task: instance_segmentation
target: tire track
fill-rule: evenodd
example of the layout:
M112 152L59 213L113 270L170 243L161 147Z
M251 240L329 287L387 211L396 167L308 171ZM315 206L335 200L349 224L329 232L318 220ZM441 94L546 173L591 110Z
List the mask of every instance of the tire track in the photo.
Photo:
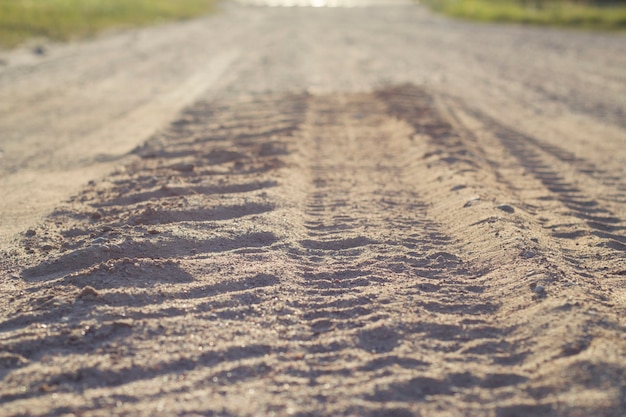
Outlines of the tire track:
M575 375L561 366L568 362L571 370L591 366L586 358L592 345L599 346L606 334L623 328L623 322L619 317L624 311L622 300L624 255L605 240L606 246L590 260L588 248L568 244L570 240L541 233L550 214L540 211L545 204L537 196L547 196L566 207L558 211L558 216L572 216L573 209L563 203L571 189L548 189L540 179L538 169L533 176L541 185L542 190L535 190L523 173L518 154L505 147L497 129L474 120L469 128L460 123L456 113L476 113L464 106L453 106L444 98L436 99L417 87L406 85L384 89L376 93L388 107L391 114L408 123L415 129L414 146L422 148L421 164L416 157L412 169L422 181L419 188L422 196L431 206L430 214L446 227L459 243L458 249L467 249L468 259L480 267L481 285L497 292L503 302L493 317L497 327L510 329L498 342L477 343L477 350L495 353L514 347L511 356L494 360L527 371L527 387L558 384L554 375ZM577 397L572 389L582 381L574 376L569 387L561 386L557 399L539 393L532 388L525 389L535 402L498 407L495 415L575 415L581 411L610 415L622 409L621 400L611 400L614 405L598 408ZM609 374L615 373L614 364L622 359L605 349L605 358L599 366ZM598 322L584 305L602 306L604 323ZM605 217L620 217L613 214L620 207L601 199L606 208ZM529 304L523 293L529 288L535 293L533 300L539 304ZM435 127L435 134L428 135L421 122ZM619 185L606 178L606 184L619 194ZM590 386L599 382L594 369L588 381L595 381ZM526 187L530 188L532 199L525 199ZM415 392L395 386L408 396ZM622 388L611 394L621 398ZM429 381L443 390L448 386ZM581 304L571 305L571 300L579 300ZM549 288L550 294L546 297L544 288ZM586 222L597 220L582 217ZM432 112L437 107L443 113ZM518 143L511 139L510 147ZM561 401L568 398L566 407ZM583 211L574 213L584 217ZM587 194L591 187L583 188ZM557 335L558 342L550 335Z
M176 122L135 151L136 161L101 181L95 182L24 236L20 265L26 293L14 294L10 310L0 325L1 402L8 415L118 414L135 415L362 415L570 415L575 410L609 416L622 409L623 372L614 336L624 330L607 299L583 286L559 290L561 272L569 270L546 255L551 247L544 242L497 237L518 232L523 212L500 218L488 199L495 191L485 182L478 203L464 204L492 167L481 137L467 138L436 106L436 98L416 87L406 85L369 93L331 94L264 94L195 103ZM529 283L547 285L547 294L528 290ZM570 191L547 190L557 196Z
M387 115L387 107L375 95L356 94L352 95L313 97L309 104L309 117L303 128L300 153L308 157L309 189L304 199L303 236L290 251L299 281L297 292L302 295L290 305L300 313L298 322L309 328L293 336L291 343L298 344L304 362L297 376L308 382L297 389L313 399L322 387L319 406L333 414L382 415L406 415L435 412L434 404L445 404L456 394L471 410L470 399L472 390L482 390L492 398L502 398L528 379L525 375L508 371L502 364L522 360L513 353L502 355L493 350L509 332L492 322L499 306L476 282L473 268L456 255L456 242L427 216L427 204L421 200L413 170L418 156L410 140L416 128ZM361 393L361 406L348 410L334 407L343 396ZM424 109L422 132L428 132L428 126L442 125L431 109ZM462 355L472 355L472 362L464 365L458 363ZM475 367L481 367L481 377L476 377Z
M283 94L244 98L223 103L200 102L191 107L167 129L136 150L137 160L103 181L95 182L50 216L46 223L25 234L22 276L29 285L29 298L16 298L7 319L0 324L2 339L0 400L7 415L18 415L41 403L42 416L66 414L69 403L87 413L103 409L148 416L164 411L153 398L175 397L185 390L202 400L194 409L203 414L223 410L229 401L206 404L204 399L218 388L217 400L232 388L253 380L248 391L274 372L266 357L282 353L273 330L252 342L245 341L239 330L242 326L265 327L264 311L276 312L272 306L280 281L270 253L280 240L279 229L258 221L278 210L270 195L276 192L289 152L290 141L306 112L306 95ZM179 382L169 385L158 382L169 379Z
M557 246L562 257L582 275L607 271L607 264L611 274L622 274L624 254L626 242L622 203L626 198L626 187L620 177L562 148L517 131L464 104L447 97L439 105L445 107L454 126L449 125L446 135L454 138L432 143L440 149L435 152L448 162L466 162L461 158L446 156L449 148L458 155L467 155L475 164L464 164L474 171L490 171L496 181L505 186L498 191L520 200L519 206L536 217L531 223L538 222L555 242L548 246ZM391 110L401 118L416 120L411 114L415 106L405 104L419 99L420 91L412 87L398 92L399 99L392 94L388 99ZM601 249L592 255L584 254L580 249L587 249L590 244ZM530 174L539 185L527 179L526 174Z
M600 169L590 162L554 145L546 144L539 140L506 127L483 115L475 115L490 129L507 152L517 160L520 165L543 185L547 191L547 199L556 199L567 209L566 215L573 219L569 224L545 222L544 226L551 231L551 236L560 240L575 240L589 236L599 238L597 245L609 249L608 261L622 259L626 250L626 223L621 215L620 205L626 198L626 186L622 183L622 179ZM579 267L581 263L580 255L573 251L567 250L567 260ZM571 172L587 177L590 181L572 176ZM599 186L604 192L599 192L594 188Z

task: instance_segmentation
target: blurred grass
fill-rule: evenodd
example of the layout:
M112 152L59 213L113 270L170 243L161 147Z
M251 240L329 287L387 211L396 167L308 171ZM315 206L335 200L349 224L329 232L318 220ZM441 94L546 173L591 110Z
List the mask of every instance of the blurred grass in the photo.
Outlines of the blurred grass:
M626 1L622 0L607 1L561 0L424 0L425 3L435 10L451 16L474 20L490 22L510 22L528 24L557 26L590 29L609 30L621 30L626 29Z
M163 21L189 18L206 13L211 10L214 4L214 0L0 0L0 47L8 48L16 46L30 38L41 37L62 41L91 36L107 28L139 26L157 23Z

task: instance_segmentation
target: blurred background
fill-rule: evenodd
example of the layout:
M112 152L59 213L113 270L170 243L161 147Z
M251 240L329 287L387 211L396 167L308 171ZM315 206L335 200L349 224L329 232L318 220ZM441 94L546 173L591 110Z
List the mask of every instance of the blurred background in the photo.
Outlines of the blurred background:
M106 29L145 25L171 20L185 19L217 11L216 0L0 0L0 48L7 49L21 44L30 39L48 39L56 41L64 41L91 36ZM623 30L626 26L626 0L421 0L422 4L440 13L472 20L558 26L589 29L610 30ZM240 0L241 3L270 6L355 6L372 2L365 0Z
M91 36L105 29L151 24L171 20L190 18L210 12L214 9L214 0L36 0L0 0L0 47L7 48L16 46L30 38L46 38L58 41L63 41Z

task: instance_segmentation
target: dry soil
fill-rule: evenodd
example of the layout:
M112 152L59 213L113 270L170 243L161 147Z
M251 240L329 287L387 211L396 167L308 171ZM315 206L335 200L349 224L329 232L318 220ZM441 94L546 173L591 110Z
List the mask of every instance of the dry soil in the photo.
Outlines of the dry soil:
M30 57L27 50L5 52L0 73L2 149L2 258L0 270L0 416L487 416L491 417L582 416L616 417L626 414L626 101L626 37L615 35L453 22L413 5L371 5L359 8L271 8L224 5L221 14L191 22L111 35L72 45L51 45L45 57Z

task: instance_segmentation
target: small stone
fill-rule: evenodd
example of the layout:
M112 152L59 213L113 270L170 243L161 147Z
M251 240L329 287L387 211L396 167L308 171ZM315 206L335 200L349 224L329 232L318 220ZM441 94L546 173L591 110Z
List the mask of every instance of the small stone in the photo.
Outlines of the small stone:
M533 251L529 250L525 250L519 255L523 258L528 259L535 257L536 255Z
M481 200L482 199L478 196L477 196L470 198L463 206L464 208L469 207L475 204Z
M506 204L499 204L499 205L495 207L498 208L498 209L508 213L512 213L516 210L510 205Z
M450 190L451 191L456 191L466 188L466 185L455 185L457 186L453 186Z
M96 220L100 220L102 218L102 214L99 212L95 212L91 214L91 219Z
M36 235L36 230L32 229L30 229L26 231L25 234L26 237L32 237Z
M41 56L46 54L46 48L40 45L35 47L34 47L32 51L34 54L39 55Z
M546 292L545 287L541 285L534 282L529 285L529 286L531 290L535 293L534 298L542 298L546 297Z

